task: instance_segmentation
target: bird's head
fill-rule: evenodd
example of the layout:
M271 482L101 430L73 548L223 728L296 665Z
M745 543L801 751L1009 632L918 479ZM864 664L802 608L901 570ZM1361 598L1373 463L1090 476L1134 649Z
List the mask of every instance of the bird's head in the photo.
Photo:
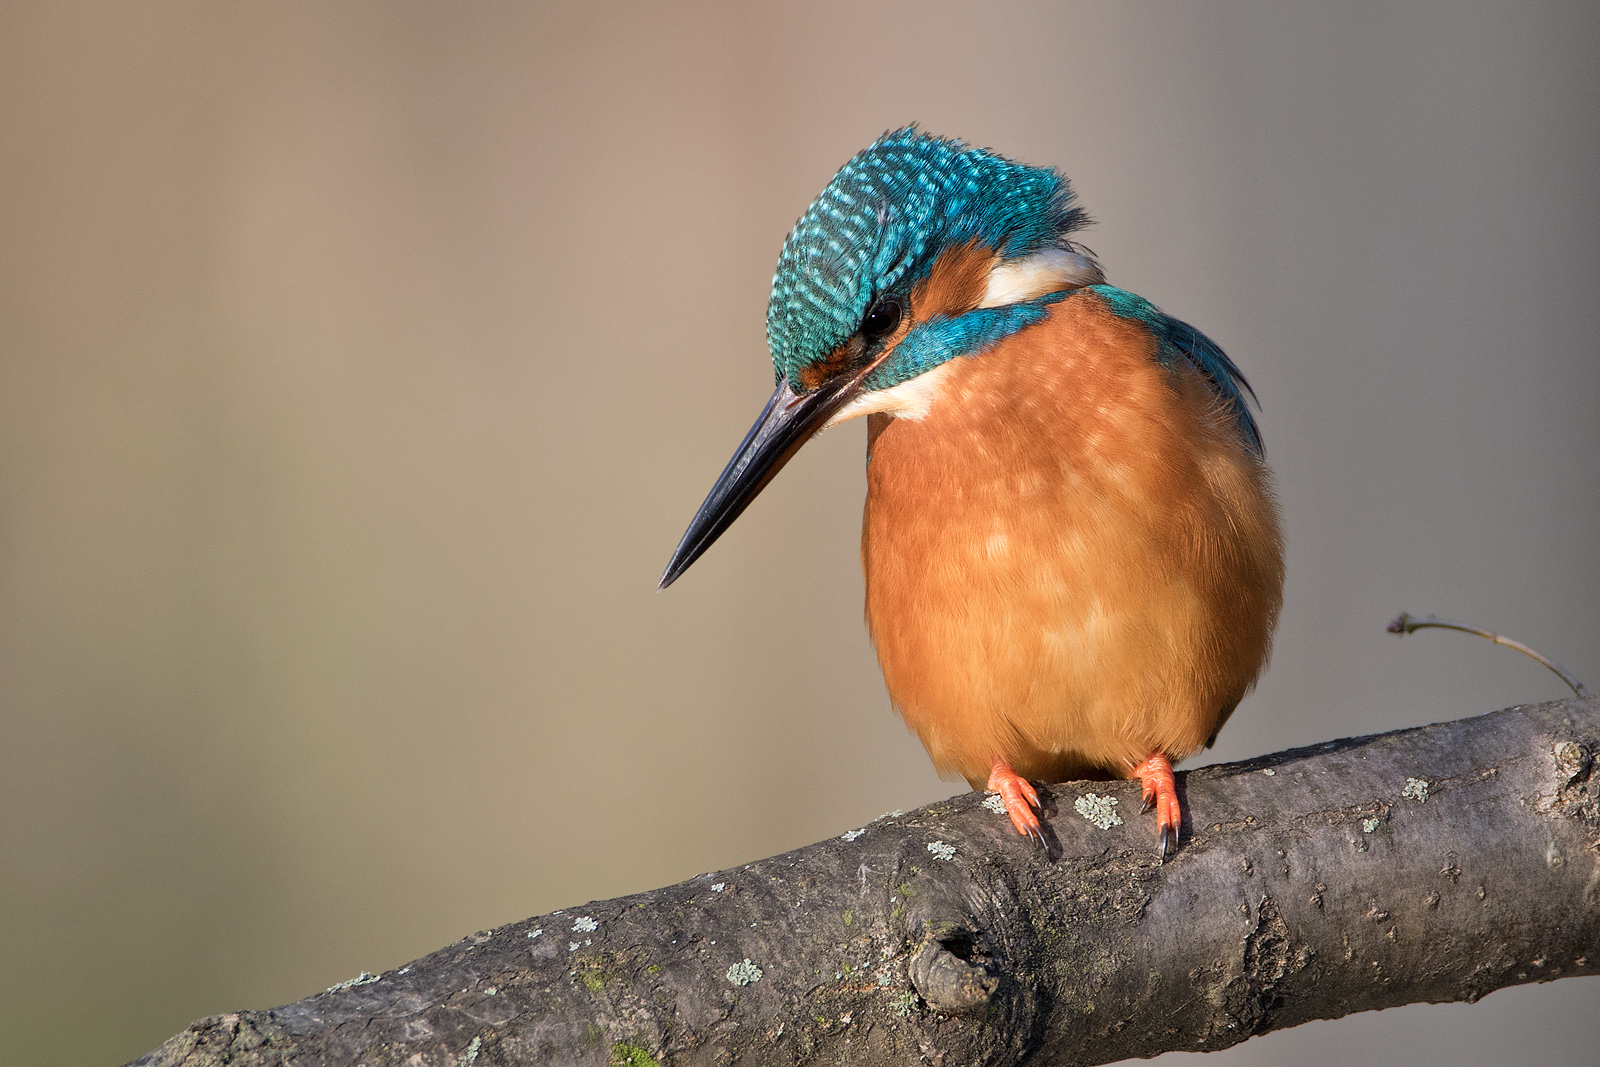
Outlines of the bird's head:
M909 127L887 133L844 165L796 223L780 253L768 307L766 335L777 378L775 392L692 521L660 581L663 589L688 568L735 519L809 437L831 423L878 410L915 417L926 411L916 381L950 358L975 354L1045 315L1040 298L1104 280L1098 266L1068 235L1088 223L1063 175L1051 168L1032 167Z

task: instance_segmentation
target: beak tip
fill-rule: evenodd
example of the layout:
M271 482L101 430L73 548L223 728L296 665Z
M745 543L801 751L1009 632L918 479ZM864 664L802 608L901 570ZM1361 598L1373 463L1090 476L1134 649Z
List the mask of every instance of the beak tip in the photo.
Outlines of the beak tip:
M657 592L664 591L670 586L690 567L701 553L697 552L691 554L685 551L685 546L681 543L670 559L657 584Z
M851 394L845 389L819 390L798 398L786 381L781 379L771 398L708 494L683 536L656 588L664 591L706 551L810 436L819 430ZM848 384L853 387L859 384L859 377Z

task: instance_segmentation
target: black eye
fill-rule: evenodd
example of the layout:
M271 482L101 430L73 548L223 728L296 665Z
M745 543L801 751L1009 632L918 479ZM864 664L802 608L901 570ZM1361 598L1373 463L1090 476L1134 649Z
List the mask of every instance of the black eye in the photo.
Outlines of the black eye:
M899 301L892 297L884 297L876 301L862 320L860 332L867 341L874 341L893 333L900 323L902 316L902 308Z

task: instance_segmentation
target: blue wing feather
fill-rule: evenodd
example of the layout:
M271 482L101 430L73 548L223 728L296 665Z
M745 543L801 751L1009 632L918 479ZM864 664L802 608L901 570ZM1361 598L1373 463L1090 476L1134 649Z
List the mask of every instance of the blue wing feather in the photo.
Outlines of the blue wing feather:
M1111 311L1120 317L1139 321L1151 330L1158 343L1158 359L1169 367L1182 360L1199 371L1232 414L1241 437L1259 456L1264 451L1259 429L1249 406L1257 401L1253 390L1240 370L1216 343L1192 326L1165 313L1143 298L1112 286L1102 284L1086 287L1104 299Z

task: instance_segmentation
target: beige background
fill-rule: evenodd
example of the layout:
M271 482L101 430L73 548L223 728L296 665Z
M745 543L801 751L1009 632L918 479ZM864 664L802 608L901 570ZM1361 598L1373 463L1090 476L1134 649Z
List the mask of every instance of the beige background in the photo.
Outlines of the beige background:
M1215 757L1230 758L1562 695L1560 683L1529 660L1461 635L1383 633L1398 609L1459 615L1522 637L1600 686L1600 360L1599 8L1594 4L1036 4L540 5L468 2L126 4L9 0L0 15L0 1061L19 1064L119 1063L209 1012L274 1005L419 955L478 928L674 881L801 845L950 793L889 710L861 622L858 539L863 430L853 424L814 442L719 545L666 595L653 584L684 525L769 391L762 322L771 268L786 229L841 162L885 128L909 121L1068 170L1099 225L1087 236L1114 280L1193 322L1223 343L1256 384L1290 538L1290 580L1274 668L1224 733ZM1394 1010L1256 1039L1208 1064L1589 1062L1600 1036L1600 978L1497 993L1478 1005Z

